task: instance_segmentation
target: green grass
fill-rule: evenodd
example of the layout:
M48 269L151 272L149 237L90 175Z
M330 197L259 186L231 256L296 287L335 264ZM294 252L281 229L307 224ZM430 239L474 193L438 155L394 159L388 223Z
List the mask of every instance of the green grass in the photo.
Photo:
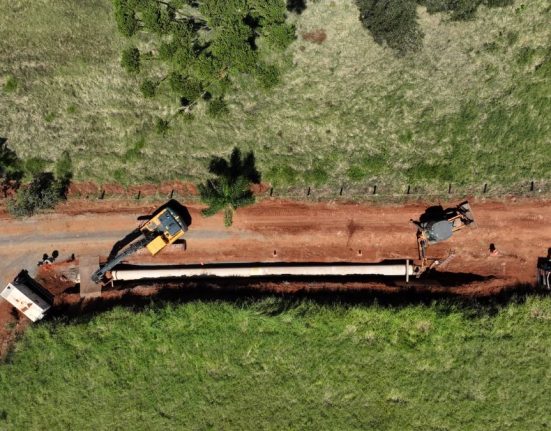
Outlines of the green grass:
M425 35L421 52L398 58L391 49L379 46L358 19L358 11L352 0L308 2L308 9L289 20L296 22L298 38L290 47L280 84L271 90L263 89L244 76L237 86L239 90L227 98L229 114L214 119L202 104L195 109L193 121L174 120L164 135L156 132L156 119L172 117L175 100L145 99L141 94L138 79L124 73L120 66L120 52L125 43L116 32L110 0L29 2L0 1L0 132L23 158L46 157L52 162L66 149L72 154L76 180L117 181L127 184L174 179L203 181L211 155L228 154L234 146L255 151L260 169L275 185L303 185L339 187L343 184L367 184L373 181L402 187L408 183L441 189L446 183L508 185L531 180L551 180L551 73L551 29L547 20L551 11L547 0L519 1L502 8L479 8L473 21L452 22L447 14L428 15L423 7L418 8L420 26ZM301 33L324 28L328 39L320 45L302 40Z
M537 430L551 427L549 396L551 389L551 298L532 297L523 303L513 303L491 312L436 303L431 306L407 306L400 308L360 305L325 305L308 300L291 301L274 298L236 303L194 301L178 305L152 306L141 312L120 308L77 322L51 321L33 325L16 345L7 363L0 365L0 430L76 429L81 430L225 429L402 430Z

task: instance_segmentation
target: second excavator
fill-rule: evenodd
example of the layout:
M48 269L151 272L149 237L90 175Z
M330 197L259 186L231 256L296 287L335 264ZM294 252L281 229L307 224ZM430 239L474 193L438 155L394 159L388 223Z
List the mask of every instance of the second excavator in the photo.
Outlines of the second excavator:
M427 246L448 240L455 232L470 226L476 226L473 212L467 200L454 207L445 209L441 206L437 206L429 207L420 217L418 221L410 220L418 227L417 234L417 239L419 258L421 261L421 266L425 267L427 263Z

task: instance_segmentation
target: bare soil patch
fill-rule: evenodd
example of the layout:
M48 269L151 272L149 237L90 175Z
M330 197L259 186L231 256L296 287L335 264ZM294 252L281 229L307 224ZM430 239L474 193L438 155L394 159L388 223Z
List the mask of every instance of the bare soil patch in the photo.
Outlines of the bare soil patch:
M324 29L318 29L311 31L303 33L302 34L302 38L306 41L321 45L327 39L327 35Z

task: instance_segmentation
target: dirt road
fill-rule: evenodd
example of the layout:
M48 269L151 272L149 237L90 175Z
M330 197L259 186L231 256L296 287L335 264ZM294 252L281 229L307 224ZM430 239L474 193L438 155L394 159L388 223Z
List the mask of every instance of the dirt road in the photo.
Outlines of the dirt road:
M200 215L200 206L188 206L192 219L185 249L182 245L171 246L153 259L145 250L131 258L131 262L180 263L265 261L340 261L369 262L389 259L417 257L415 227L408 221L418 217L429 204L377 205L334 203L302 203L274 200L266 200L253 206L237 210L232 228L224 228L221 214L207 219ZM534 283L536 258L545 254L551 243L551 201L510 199L490 202L471 200L478 227L457 233L450 240L429 248L429 255L443 260L455 253L440 270L496 277L491 282L457 286L455 290L473 293L481 289L493 289L517 283ZM114 243L138 226L137 217L151 212L156 206L121 202L72 201L61 206L56 214L41 215L24 220L13 220L4 214L0 220L0 271L5 281L23 268L35 271L37 262L43 254L58 250L62 260L72 254L81 255L107 256ZM495 244L499 254L491 255L488 250L491 243ZM11 313L3 304L0 312L4 315ZM440 202L445 208L459 202Z
M178 262L183 263L253 261L375 261L386 259L416 257L415 227L408 221L423 212L428 204L391 205L381 206L338 203L302 203L273 200L267 200L236 212L234 225L230 228L224 228L221 215L205 218L200 215L200 207L196 205L188 206L192 219L187 237L187 250L180 246L172 246L153 259L145 251L136 255L131 261ZM503 276L523 282L533 281L536 256L543 255L551 244L551 201L510 200L501 202L472 201L478 228L465 230L453 236L450 241L431 247L429 255L443 259L454 249L457 255L447 264L446 270L451 271ZM157 205L148 206L107 202L74 202L60 207L58 213L33 217L25 220L14 220L4 216L0 221L2 228L0 232L0 271L4 277L24 267L32 271L43 254L58 249L61 259L74 253L77 257L84 254L106 256L114 243L139 225L137 217L152 211ZM490 243L496 244L499 256L491 256L488 251ZM442 202L442 206L453 205L458 202ZM107 212L112 205L114 212Z

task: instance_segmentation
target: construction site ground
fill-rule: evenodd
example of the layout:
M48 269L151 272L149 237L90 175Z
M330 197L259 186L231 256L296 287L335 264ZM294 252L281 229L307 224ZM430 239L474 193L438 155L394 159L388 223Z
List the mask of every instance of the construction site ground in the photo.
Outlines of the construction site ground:
M176 264L224 262L376 262L388 259L417 259L416 229L409 219L416 219L429 205L455 206L458 202L422 202L403 205L361 204L337 202L320 203L265 200L252 206L237 210L232 228L225 228L221 214L206 219L200 215L201 206L196 204L187 206L192 219L184 244L172 245L153 258L144 249L127 260L132 263ZM414 290L437 296L442 293L462 297L490 297L506 290L534 284L537 257L545 254L551 245L551 200L507 198L499 201L470 200L478 226L457 233L450 240L430 247L427 255L440 261L437 274L416 280L408 287L403 284L381 280L349 280L342 282L323 280L298 280L280 283L269 280L254 281L243 284L249 291L288 293L323 291L385 292L400 296L401 292ZM61 276L77 266L79 256L107 256L115 243L123 238L139 225L138 217L152 212L159 204L133 201L105 201L71 200L59 206L55 213L40 215L17 221L4 212L0 214L2 229L0 233L0 271L3 287L20 269L28 269L56 296L55 303L58 309L81 310L93 303L96 309L121 303L130 296L147 297L170 291L172 295L185 295L186 289L200 290L203 286L197 283L143 284L116 286L104 290L101 297L93 300L83 300L73 282ZM5 351L9 343L29 323L4 301L0 301L0 350ZM54 249L60 253L54 265L36 266L45 252L50 255ZM233 282L222 282L220 286L235 287ZM495 245L497 253L490 253L490 243ZM203 287L212 290L211 281ZM67 262L74 253L76 260Z

